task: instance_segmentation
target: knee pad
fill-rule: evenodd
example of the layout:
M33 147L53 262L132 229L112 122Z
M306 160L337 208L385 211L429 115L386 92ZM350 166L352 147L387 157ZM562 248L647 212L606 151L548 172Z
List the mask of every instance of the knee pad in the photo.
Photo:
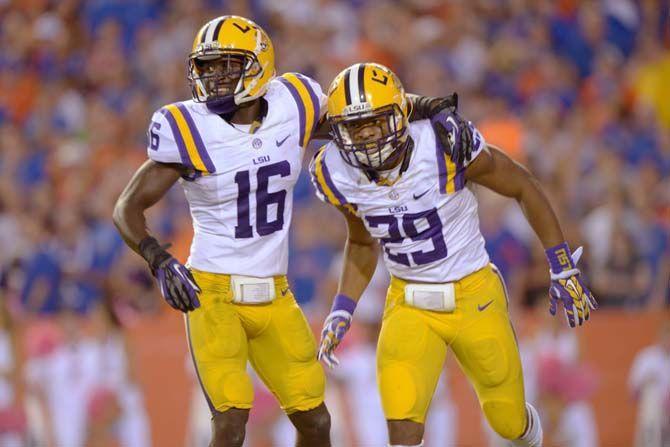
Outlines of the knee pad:
M418 398L417 387L413 376L408 368L401 363L393 362L380 369L379 374L379 384L380 392L384 413L387 419L409 419L415 412L415 408Z
M496 400L489 400L482 403L482 408L491 427L498 435L508 440L514 440L520 438L524 433L526 426L526 411L525 406L512 401Z
M301 378L301 381L305 394L310 397L323 397L325 393L325 374L322 365L315 360L305 368Z
M471 373L479 384L488 387L493 387L502 384L508 376L509 372L509 361L501 343L496 339L492 337L487 337L472 343L471 348L466 354L469 358L471 365Z

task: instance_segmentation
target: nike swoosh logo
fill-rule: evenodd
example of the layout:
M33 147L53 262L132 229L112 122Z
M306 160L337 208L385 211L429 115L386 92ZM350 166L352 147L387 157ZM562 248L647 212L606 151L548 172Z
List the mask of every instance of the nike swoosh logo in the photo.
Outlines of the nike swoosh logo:
M287 294L290 288L286 287L288 288L286 288L281 291L281 295L284 296L286 295L286 292Z
M276 140L276 146L278 147L282 146L285 141L289 138L290 134L283 139L281 140Z
M413 198L416 200L420 199L422 197L427 194L427 193L431 191L432 188L431 188L422 193L417 195L418 194L413 194Z
M489 305L493 303L493 300L490 300L490 301L483 305L478 305L477 307L478 311L482 311L486 309Z

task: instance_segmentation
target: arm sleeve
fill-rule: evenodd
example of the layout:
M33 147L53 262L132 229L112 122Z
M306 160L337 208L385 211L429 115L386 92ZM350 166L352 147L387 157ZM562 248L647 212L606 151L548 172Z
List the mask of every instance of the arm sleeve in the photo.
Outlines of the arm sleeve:
M411 94L407 94L407 97L411 104L411 112L409 117L409 121L416 121L424 119L430 119L432 115L431 111L440 103L444 101L446 107L452 108L452 111L456 111L458 103L458 95L455 93L444 98L434 97Z

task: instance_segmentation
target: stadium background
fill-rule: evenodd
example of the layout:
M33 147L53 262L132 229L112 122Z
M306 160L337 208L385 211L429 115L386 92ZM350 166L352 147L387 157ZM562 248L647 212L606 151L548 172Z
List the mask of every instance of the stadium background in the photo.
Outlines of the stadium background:
M601 446L632 446L638 406L629 378L633 358L645 347L657 343L659 328L669 323L670 217L670 4L667 0L537 1L526 0L492 1L253 0L249 1L159 0L0 0L0 274L2 314L0 332L0 443L19 446L27 432L38 439L69 439L92 445L153 438L153 446L197 445L191 420L191 396L199 396L187 357L181 317L162 303L142 260L126 249L111 223L111 209L119 192L145 157L145 130L154 108L189 96L185 60L194 34L202 23L218 15L233 13L253 18L269 32L276 48L278 72L299 71L314 77L325 87L341 68L358 61L380 61L396 71L410 92L437 96L459 91L462 114L474 121L490 143L497 144L536 173L555 204L572 246L585 245L584 271L602 307L586 327L570 332L546 317L548 274L541 248L511 201L481 191L480 217L489 252L506 277L527 371L536 370L533 383L550 442L574 445L568 436L588 427L562 429L561 417L575 407L587 426L590 413ZM319 328L334 289L338 252L344 237L344 222L316 200L304 172L295 191L289 278L315 330ZM351 445L364 437L367 407L355 404L363 397L374 399L373 336L384 284L374 289L340 357L362 368L347 368L330 378L328 401L334 416L334 437L342 445ZM433 427L452 427L458 445L484 445L484 435L473 394L453 361L447 362L448 384L435 398L443 416ZM182 191L177 187L150 212L150 227L185 260L189 248L190 222ZM273 445L287 438L285 420L260 384L248 432L251 446ZM670 420L670 392L661 412L661 420Z

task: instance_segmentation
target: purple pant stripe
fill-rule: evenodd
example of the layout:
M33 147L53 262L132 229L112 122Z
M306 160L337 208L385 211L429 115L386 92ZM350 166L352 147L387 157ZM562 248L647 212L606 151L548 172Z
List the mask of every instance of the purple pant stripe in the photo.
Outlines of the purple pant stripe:
M181 111L185 119L193 137L198 153L206 168L209 173L215 173L215 167L211 159L208 154L205 146L203 142L200 134L192 118L186 107L182 104L177 104L177 108Z
M185 315L187 336L189 350L200 386L206 398L206 400L212 414L214 414L216 410L202 382L194 354L193 348L191 340L190 328L189 315L187 314Z
M183 165L190 168L194 168L194 167L190 159L184 142L175 119L171 113L167 109L163 108L161 112L166 118L170 126L179 151L181 160Z
M279 81L288 89L297 104L299 115L300 135L299 139L301 145L303 141L305 134L305 125L306 117L305 107L296 88L288 81L286 79L279 77Z

